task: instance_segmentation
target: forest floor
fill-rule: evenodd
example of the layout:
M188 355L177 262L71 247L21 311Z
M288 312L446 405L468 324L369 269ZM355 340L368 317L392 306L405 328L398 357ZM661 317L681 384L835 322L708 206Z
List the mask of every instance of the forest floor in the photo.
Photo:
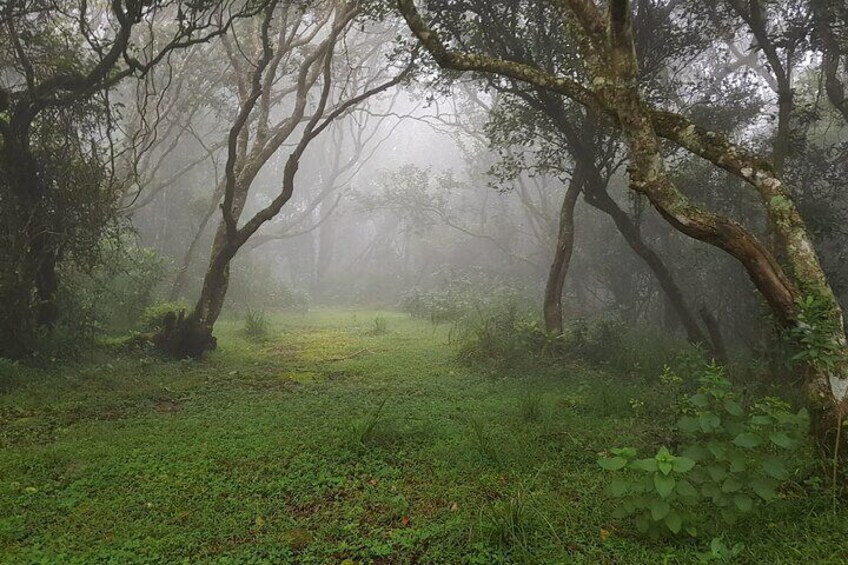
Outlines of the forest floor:
M436 327L398 313L363 311L320 311L274 316L272 335L260 344L243 338L238 321L220 324L219 349L203 361L170 363L136 354L99 353L99 357L81 364L36 370L17 368L0 380L0 562L5 563L482 563L693 563L710 541L651 541L639 536L629 524L610 519L614 504L604 493L605 476L596 463L598 453L613 445L657 446L664 436L655 419L635 408L652 393L646 384L578 366L493 373L459 364L446 326ZM833 513L830 499L787 494L727 533L726 545L742 544L732 563L845 563L848 558L848 516ZM377 315L386 321L387 333L375 332Z

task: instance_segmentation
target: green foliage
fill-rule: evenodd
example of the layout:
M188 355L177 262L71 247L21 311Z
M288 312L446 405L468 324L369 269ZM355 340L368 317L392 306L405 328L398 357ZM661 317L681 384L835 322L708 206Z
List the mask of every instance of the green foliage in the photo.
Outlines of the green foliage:
M256 341L263 341L267 339L270 333L271 327L271 323L269 317L265 311L248 309L244 316L243 333L250 339Z
M475 269L460 270L450 269L440 275L435 287L427 290L416 287L408 290L401 295L400 309L416 318L426 319L435 324L454 322L460 324L470 317L478 316L480 312L497 310L510 302L516 302L521 293L516 284L491 273Z
M614 438L622 445L646 445L657 440L656 416L649 402L635 415L626 408L628 397L652 398L658 384L563 363L519 367L511 378L457 362L453 349L444 346L449 330L397 313L382 312L392 327L378 348L362 330L378 312L322 311L273 317L275 327L286 328L261 348L244 342L241 319L225 318L217 325L221 347L203 362L171 362L143 353L97 349L81 362L37 367L8 363L0 377L0 563L169 563L176 562L337 564L347 559L361 563L471 563L614 563L625 565L698 562L700 552L713 552L709 543L649 544L608 518L615 502L601 495L605 480L593 456ZM844 506L831 513L829 493L811 489L803 496L778 497L758 517L725 534L723 555L742 542L744 549L725 563L781 563L800 554L808 563L831 563L843 553L848 530ZM543 425L526 425L516 412L529 388L542 394L546 402ZM480 455L470 424L472 415L497 462ZM364 430L381 402L389 398L362 445L351 429ZM610 413L599 412L601 389L607 391ZM680 455L672 442L663 440L674 455Z
M385 316L379 315L374 318L372 327L369 333L372 335L378 336L387 334L389 332L388 327L388 322Z
M496 466L500 466L502 457L497 444L487 424L480 417L471 417L469 420L470 435L473 446L478 455L485 461Z
M639 459L634 448L610 449L611 456L598 460L600 467L617 474L609 485L609 492L623 502L614 515L619 518L632 516L639 531L653 535L686 533L695 537L701 530L711 530L735 524L740 516L751 512L762 503L776 499L779 488L805 460L808 418L805 411L792 412L788 404L776 398L764 398L745 409L720 366L709 365L700 380L701 388L688 398L678 425L682 446L676 456L662 446L653 458Z
M505 498L496 500L487 504L481 509L479 522L482 535L501 548L507 550L517 550L526 553L536 526L533 516L532 509L529 504L529 495L523 488L519 488L516 492Z
M834 328L834 322L835 318L832 314L833 305L813 293L797 301L798 313L797 325L790 330L790 336L793 337L800 351L793 356L792 360L803 362L827 370L832 368L840 359L840 347L835 338L840 328Z
M157 289L166 276L166 261L153 249L140 248L123 239L106 245L101 257L101 263L82 283L80 291L92 299L93 315L97 320L99 328L106 333L121 333L138 327L140 319L147 308L154 303Z
M165 317L170 313L176 318L182 311L188 311L188 306L182 302L161 302L146 307L138 319L138 327L141 332L157 333L162 329Z
M515 301L509 300L489 310L478 310L472 314L465 316L459 325L460 358L466 361L484 363L492 365L513 365L527 360L533 351L529 344L538 335L537 326L532 320L531 315L521 310Z
M350 431L350 435L355 447L361 447L371 443L376 442L387 435L384 427L387 420L385 416L384 409L388 399L384 397L375 408L367 413L364 417L354 420L351 425Z
M716 563L737 562L743 547L741 543L737 543L729 547L722 537L716 537L711 540L708 551L696 553L696 557L700 563Z
M519 400L519 413L522 419L527 422L535 422L541 420L545 412L545 408L541 391L528 389L525 393Z

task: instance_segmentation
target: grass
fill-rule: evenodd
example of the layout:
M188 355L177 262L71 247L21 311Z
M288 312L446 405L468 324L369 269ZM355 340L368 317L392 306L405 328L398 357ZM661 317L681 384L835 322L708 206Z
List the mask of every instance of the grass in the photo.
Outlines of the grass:
M610 519L614 504L604 493L605 478L595 463L599 451L614 445L654 445L664 433L654 417L631 407L630 399L652 398L650 386L576 366L526 371L519 375L478 372L456 362L455 350L446 345L448 330L392 312L315 311L311 313L270 317L271 337L261 342L246 337L241 319L220 324L219 349L201 362L171 362L106 351L85 363L39 369L0 364L0 563L343 563L692 563L710 542L652 541L639 537L629 525ZM727 534L727 545L743 544L733 563L843 563L848 549L848 515L833 515L829 498L790 493ZM379 316L393 329L378 336L372 330Z

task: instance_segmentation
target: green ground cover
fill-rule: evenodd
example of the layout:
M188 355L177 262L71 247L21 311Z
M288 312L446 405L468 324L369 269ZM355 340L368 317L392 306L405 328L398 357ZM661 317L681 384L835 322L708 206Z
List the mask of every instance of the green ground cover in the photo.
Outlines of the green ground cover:
M643 382L576 365L492 372L459 364L445 326L436 327L394 312L318 311L307 314L273 316L269 338L261 342L245 338L237 320L220 324L219 349L201 362L167 362L130 352L103 351L85 363L40 369L3 365L0 374L0 563L664 563L695 563L710 541L651 541L610 516L616 503L604 493L607 478L596 464L599 452L616 444L656 448L667 434L651 414L652 387ZM742 544L732 563L848 563L848 516L834 512L828 496L812 497L801 488L788 491L727 533L725 544Z

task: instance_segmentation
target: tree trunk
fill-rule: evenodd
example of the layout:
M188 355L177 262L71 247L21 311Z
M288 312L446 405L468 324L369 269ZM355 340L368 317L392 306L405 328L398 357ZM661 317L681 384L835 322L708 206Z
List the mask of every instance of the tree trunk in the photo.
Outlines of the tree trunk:
M812 414L813 432L823 454L829 457L846 459L846 435L839 432L848 407L848 350L841 310L821 268L805 226L781 182L772 174L763 174L759 171L745 171L765 194L777 193L765 205L775 225L781 247L796 282L791 282L770 252L750 234L735 222L699 210L682 195L667 174L658 139L650 118L645 112L636 77L638 67L633 43L630 8L628 0L614 0L610 5L611 52L607 67L601 75L609 73L610 85L606 95L616 110L630 155L629 175L632 189L647 195L657 210L682 232L724 249L739 260L784 325L812 333L827 351L816 351L829 355L827 362L818 360L810 363L806 385L808 404ZM723 159L735 159L734 154Z
M17 274L14 282L4 289L0 298L3 302L1 309L6 319L1 354L18 357L28 354L34 337L33 333L36 328L50 328L58 318L57 294L59 279L57 271L58 254L55 230L50 228L47 203L49 185L42 177L37 163L28 146L25 132L19 137L12 135L6 136L0 156L0 167L9 191L9 202L4 204L10 211L6 228L20 245L7 244L8 270Z
M545 290L544 298L543 311L546 330L553 333L563 334L562 294L574 246L574 211L577 200L585 181L585 166L579 161L573 171L572 176L564 197L560 213L557 243Z
M705 336L687 303L682 291L674 279L673 275L659 255L644 242L638 230L626 212L622 210L609 194L599 174L590 174L586 185L585 198L589 204L608 215L612 220L630 248L640 257L649 268L685 329L688 341L710 348L715 352L715 348Z

